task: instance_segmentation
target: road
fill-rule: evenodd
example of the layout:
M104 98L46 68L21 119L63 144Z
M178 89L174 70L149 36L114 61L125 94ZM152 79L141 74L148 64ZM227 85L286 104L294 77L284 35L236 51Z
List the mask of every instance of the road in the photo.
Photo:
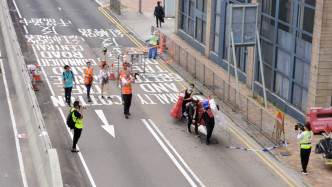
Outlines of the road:
M219 144L207 146L185 131L186 127L184 123L172 119L169 115L172 107L177 100L177 94L184 86L188 86L181 76L173 72L164 64L154 60L148 60L146 68L149 73L157 76L150 77L139 76L133 88L134 92L130 119L124 119L120 96L120 89L115 85L115 81L111 81L110 88L112 100L102 99L100 95L100 85L94 84L92 88L92 104L87 102L82 75L82 69L87 61L91 62L95 70L95 74L99 73L102 45L109 44L107 62L115 64L116 70L117 55L122 52L124 48L134 48L138 46L132 41L132 33L126 33L122 27L113 23L98 9L99 5L93 0L73 0L69 1L61 0L17 0L9 3L13 11L13 19L20 43L27 63L38 63L41 69L43 82L37 84L40 90L36 93L53 146L58 151L64 184L68 186L242 186L291 186L295 184L286 175L293 176L290 172L283 167L277 169L269 165L255 153L226 149L226 145L246 146L239 137L244 135L235 135L229 131L219 132L218 138ZM61 85L61 73L65 64L70 64L73 71L76 75L77 85L73 90L73 98L78 100L88 108L84 112L84 128L79 144L80 153L70 153L71 135L65 124L65 119L70 109L64 102L64 92ZM134 71L139 72L143 69L139 67L133 67ZM114 133L105 130L105 124L107 129L114 129ZM197 95L198 99L204 97Z

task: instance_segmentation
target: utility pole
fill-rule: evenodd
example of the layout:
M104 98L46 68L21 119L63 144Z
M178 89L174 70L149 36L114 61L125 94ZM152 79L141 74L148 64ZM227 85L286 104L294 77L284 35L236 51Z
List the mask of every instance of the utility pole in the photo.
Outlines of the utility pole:
M142 0L139 0L139 13L142 14Z

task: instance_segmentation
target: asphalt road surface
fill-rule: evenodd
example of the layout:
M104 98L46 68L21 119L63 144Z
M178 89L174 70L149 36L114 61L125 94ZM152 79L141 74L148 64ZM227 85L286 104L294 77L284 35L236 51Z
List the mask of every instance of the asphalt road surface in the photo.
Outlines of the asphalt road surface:
M286 175L293 175L283 167L277 169L268 165L270 161L265 161L255 153L226 149L226 145L246 146L239 137L244 135L235 135L228 131L221 132L215 131L218 136L219 144L207 146L201 143L199 139L186 132L186 124L173 119L169 116L172 107L177 100L179 90L188 85L181 76L173 72L163 63L153 60L146 60L146 71L150 76L139 75L133 89L133 99L130 111L131 115L129 119L124 118L119 89L114 81L110 81L110 94L112 99L101 99L99 83L95 82L92 88L92 103L87 103L85 85L83 84L82 71L86 61L90 61L93 65L95 74L99 74L100 64L102 57L102 46L108 45L107 61L109 65L114 64L114 71L117 71L117 57L127 49L134 49L138 46L130 39L133 33L126 33L122 27L109 20L98 8L99 4L91 0L16 0L16 6L12 1L8 2L12 10L12 16L25 58L27 64L33 63L39 64L42 74L42 82L37 83L40 91L36 92L46 125L52 144L58 151L63 179L66 186L186 186L281 186L295 185ZM77 99L88 108L84 112L84 128L79 144L80 153L70 153L71 135L65 124L65 119L70 109L64 102L64 91L61 84L61 75L64 64L69 64L76 76L77 86L73 88L73 100ZM134 72L143 72L143 66L133 66ZM200 100L203 96L196 95Z

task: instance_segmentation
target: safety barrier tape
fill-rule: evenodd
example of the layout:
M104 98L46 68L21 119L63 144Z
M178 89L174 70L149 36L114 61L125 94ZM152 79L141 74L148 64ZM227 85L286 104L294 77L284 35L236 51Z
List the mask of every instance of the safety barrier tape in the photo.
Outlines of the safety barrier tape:
M270 150L285 146L287 148L289 144L289 143L283 141L282 140L283 144L271 147L266 148L262 150L252 149L238 147L226 146L226 148L235 149L243 150L247 151L260 152L266 152Z

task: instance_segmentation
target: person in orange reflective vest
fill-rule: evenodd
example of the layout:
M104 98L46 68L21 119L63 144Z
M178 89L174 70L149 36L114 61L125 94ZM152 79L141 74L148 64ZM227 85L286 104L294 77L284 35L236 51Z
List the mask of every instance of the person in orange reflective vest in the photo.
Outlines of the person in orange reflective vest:
M124 114L126 119L128 119L130 114L129 110L131 105L132 95L132 83L136 82L135 81L135 77L134 77L130 75L130 71L126 70L124 72L125 74L121 81L122 83L122 91L124 98Z
M84 83L86 87L87 90L87 94L88 102L91 102L90 93L91 87L93 83L93 67L92 69L91 64L89 61L85 64L88 66L84 68Z
M119 84L119 81L123 82L122 81L122 79L125 75L125 70L126 70L130 71L130 75L132 75L132 73L130 69L129 70L129 65L130 65L126 60L123 64L123 69L122 67L118 73L117 81L117 85L120 85L121 91L122 106L123 104L124 106L124 99L122 91L122 84Z

